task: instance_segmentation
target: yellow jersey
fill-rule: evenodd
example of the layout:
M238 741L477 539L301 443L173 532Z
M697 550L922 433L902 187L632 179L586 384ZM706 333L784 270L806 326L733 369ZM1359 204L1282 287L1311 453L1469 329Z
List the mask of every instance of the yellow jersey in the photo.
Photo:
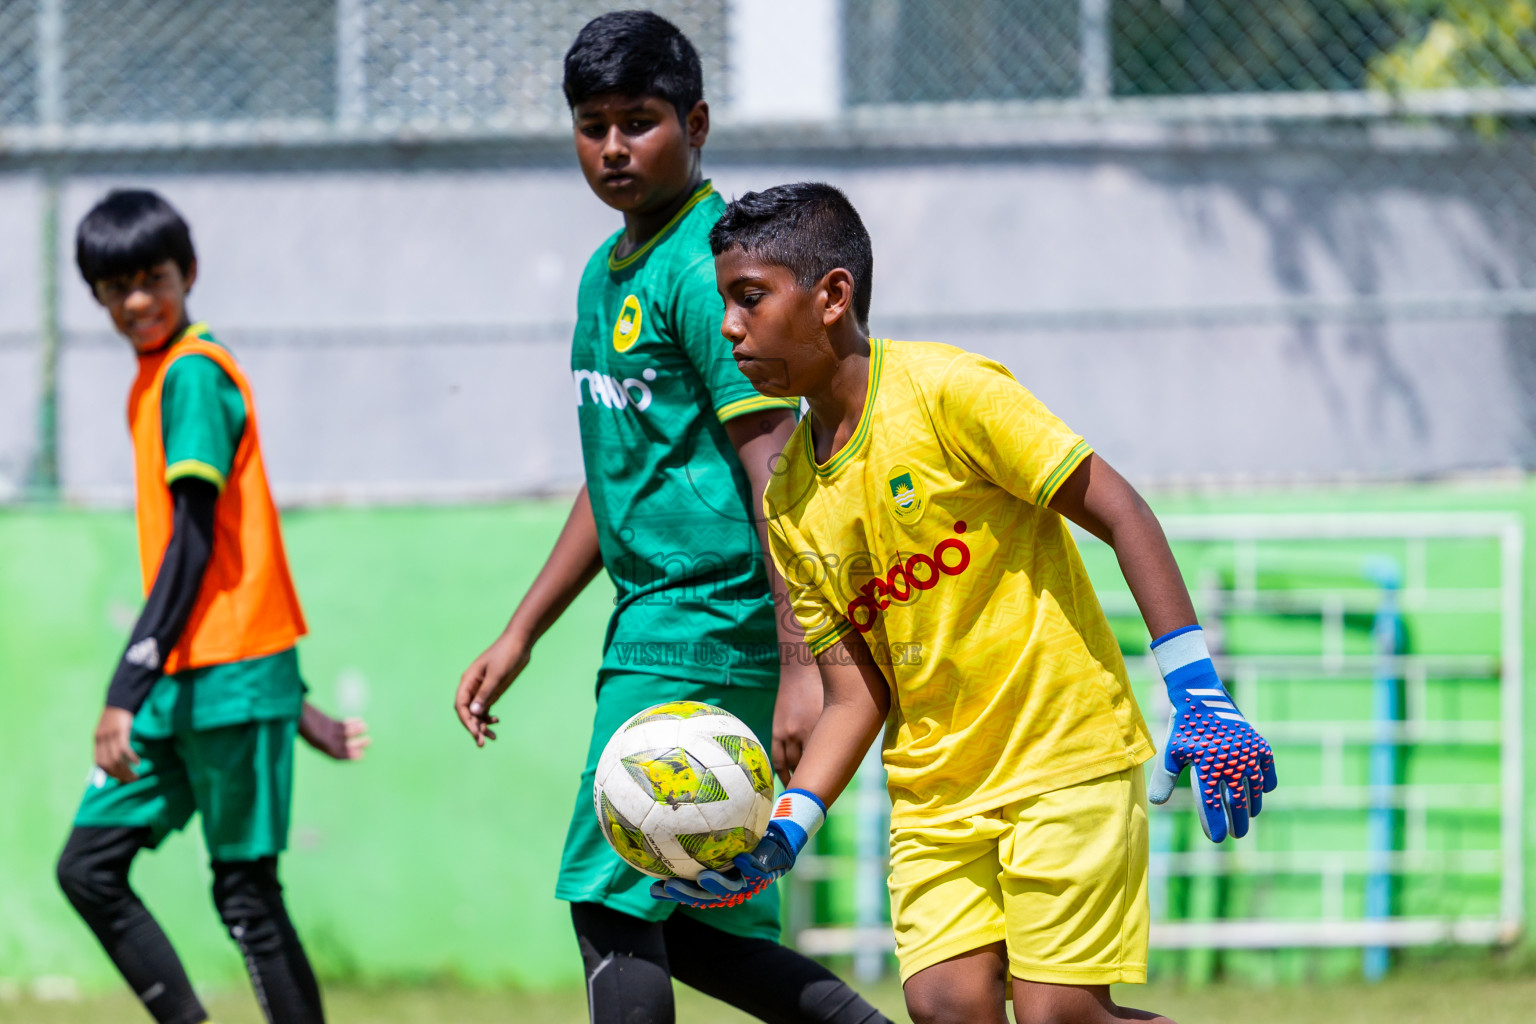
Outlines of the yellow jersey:
M816 463L809 415L800 421L764 498L774 560L788 583L793 608L813 653L822 654L851 632L861 633L886 675L892 698L884 749L895 826L951 820L1142 764L1155 750L1127 680L1124 662L1063 517L1046 506L1092 449L996 362L948 345L871 339L868 390L860 420L849 442L825 464Z

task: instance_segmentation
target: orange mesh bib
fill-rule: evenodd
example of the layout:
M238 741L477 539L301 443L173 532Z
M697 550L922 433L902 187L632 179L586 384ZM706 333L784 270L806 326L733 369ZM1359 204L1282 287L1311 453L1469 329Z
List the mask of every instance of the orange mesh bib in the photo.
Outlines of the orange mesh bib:
M136 507L141 566L146 597L151 589L173 531L173 501L167 481L161 412L162 389L167 372L176 359L195 354L214 360L237 386L245 405L246 423L223 491L217 499L212 553L199 593L181 638L163 662L166 674L277 653L291 647L307 630L285 555L277 511L270 494L262 458L253 397L243 371L226 350L201 336L202 325L193 325L172 345L139 359L139 371L128 400L128 420L135 451Z

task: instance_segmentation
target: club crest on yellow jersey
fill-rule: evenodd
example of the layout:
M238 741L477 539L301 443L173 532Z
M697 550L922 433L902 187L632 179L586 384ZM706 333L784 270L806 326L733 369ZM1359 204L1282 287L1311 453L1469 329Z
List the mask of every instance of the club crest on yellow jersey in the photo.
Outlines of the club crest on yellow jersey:
M911 525L921 518L926 507L926 497L919 478L906 465L897 465L888 472L888 500L892 513L900 523Z
M612 341L614 349L619 352L624 352L633 346L640 336L643 315L638 297L631 293L625 299L613 328Z

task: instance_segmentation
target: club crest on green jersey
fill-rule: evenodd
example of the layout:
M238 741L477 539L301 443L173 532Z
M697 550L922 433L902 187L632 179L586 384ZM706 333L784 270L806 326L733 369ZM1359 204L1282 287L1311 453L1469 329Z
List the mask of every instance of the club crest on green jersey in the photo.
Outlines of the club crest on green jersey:
M921 481L906 465L897 465L888 472L888 500L893 514L900 523L909 524L917 522L922 516L926 506L926 497L921 488Z
M622 353L632 347L640 336L643 315L638 297L631 293L625 299L613 328L612 341L615 350Z

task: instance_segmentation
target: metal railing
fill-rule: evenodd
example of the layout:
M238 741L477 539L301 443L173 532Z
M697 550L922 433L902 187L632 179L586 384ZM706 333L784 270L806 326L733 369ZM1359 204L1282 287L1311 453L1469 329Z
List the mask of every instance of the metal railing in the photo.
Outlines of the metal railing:
M1399 718L1336 719L1323 714L1271 719L1249 714L1277 750L1283 785L1270 795L1249 839L1213 848L1201 838L1181 852L1170 845L1175 822L1194 813L1186 787L1153 813L1151 866L1154 949L1376 948L1444 944L1488 945L1515 942L1524 925L1523 814L1523 522L1513 515L1443 514L1187 516L1165 518L1163 527L1174 544L1231 545L1231 586L1202 588L1196 595L1203 622L1218 635L1223 616L1236 612L1316 620L1318 654L1227 653L1216 659L1240 706L1251 709L1276 705L1260 692L1312 681L1369 680L1375 672L1404 682ZM1406 570L1397 598L1416 614L1497 616L1497 649L1462 655L1344 654L1339 636L1341 615L1368 613L1380 607L1381 593L1362 586L1290 592L1259 584L1260 544L1286 541L1402 543ZM1181 920L1170 916L1168 886L1176 880L1317 878L1317 914ZM1347 749L1382 746L1405 750L1428 746L1497 751L1498 775L1483 782L1351 781L1345 767ZM1387 891L1429 876L1452 888L1460 882L1496 882L1497 904L1472 913L1423 916L1393 912L1399 900L1390 896L1374 917L1347 894L1349 879L1385 879ZM1401 817L1401 841L1391 839L1392 830L1357 849L1276 847L1266 841L1265 829L1319 815L1385 814ZM1445 540L1485 540L1497 546L1498 580L1495 586L1436 588L1425 579L1426 545ZM888 924L862 922L802 926L795 935L800 949L813 954L867 956L894 948ZM1427 694L1430 684L1496 682L1498 718L1436 718ZM1498 846L1491 848L1430 848L1428 816L1439 811L1497 818ZM866 851L852 855L811 857L793 884L803 887L827 880L884 876L885 860ZM1149 656L1130 663L1134 681L1154 689L1153 733L1161 738L1167 709L1154 663ZM1286 774L1286 760L1309 748L1316 749L1320 772L1315 783ZM881 819L861 799L853 815L857 836L884 827ZM1110 590L1103 597L1111 616L1136 614L1127 592ZM1313 565L1347 574L1357 554L1315 555ZM864 765L857 788L862 794L879 765Z

